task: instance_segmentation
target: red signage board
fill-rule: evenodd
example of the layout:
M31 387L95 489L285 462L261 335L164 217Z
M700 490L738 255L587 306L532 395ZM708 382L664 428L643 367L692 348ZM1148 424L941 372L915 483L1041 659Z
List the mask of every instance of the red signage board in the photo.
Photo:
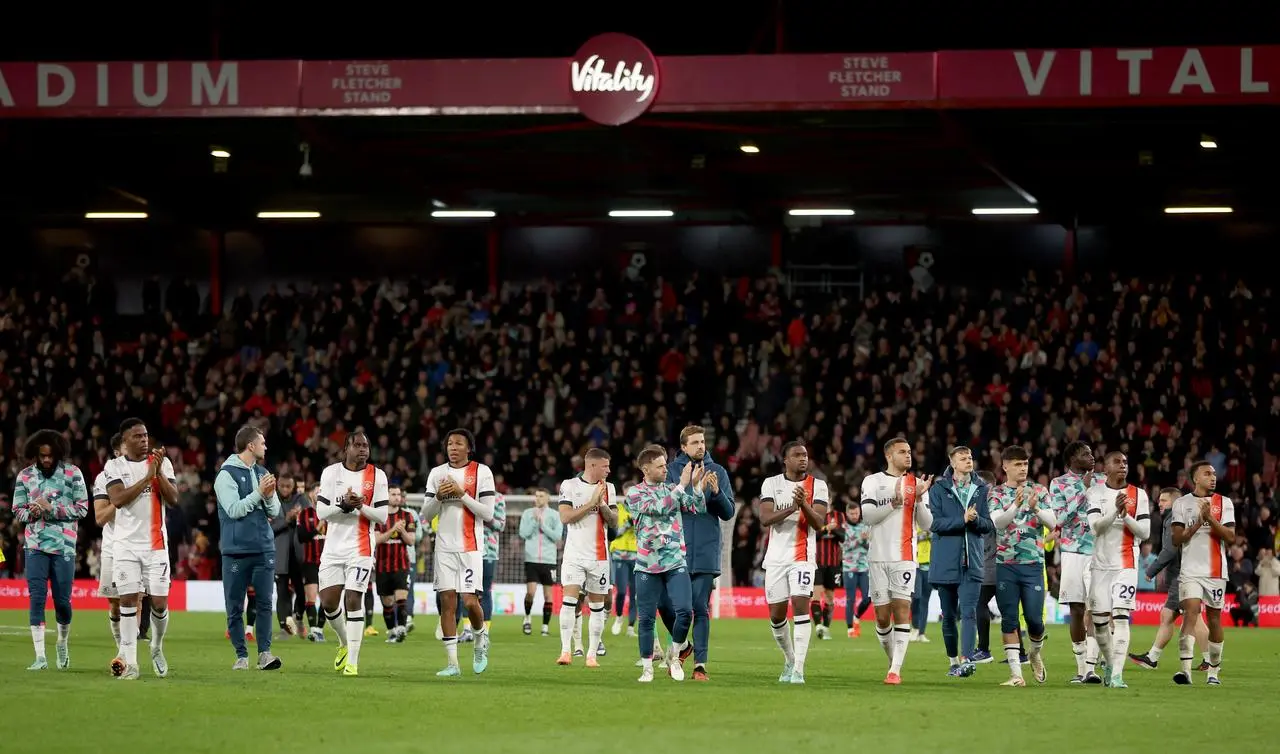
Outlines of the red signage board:
M295 61L196 62L138 63L118 62L34 63L0 63L0 117L97 117L295 115L301 92L301 63Z
M1280 98L1280 46L1257 47L1210 47L938 52L938 101L943 107L1098 107L1202 105L1211 104L1275 104Z
M1094 107L1242 104L1280 104L1280 46L1146 48L672 57L655 58L639 40L611 33L588 41L574 58L448 60L257 61L138 63L0 63L0 117L71 117L527 114L579 112L601 123L621 124L649 112L686 112L908 108Z
M935 96L932 52L876 55L807 55L666 57L658 59L651 109L656 112L741 111L790 109L806 110L905 105L930 106ZM572 87L572 62L561 59L491 59L439 61L335 61L302 63L301 114L507 114L568 113L580 111Z
M78 579L73 582L72 591L72 610L105 610L109 607L107 599L98 596L98 580ZM29 608L30 596L26 581L17 579L0 579L0 610L25 610ZM186 607L186 581L174 580L171 585L168 600L169 609L175 611L184 611ZM51 619L53 610L52 595L46 597L46 609Z

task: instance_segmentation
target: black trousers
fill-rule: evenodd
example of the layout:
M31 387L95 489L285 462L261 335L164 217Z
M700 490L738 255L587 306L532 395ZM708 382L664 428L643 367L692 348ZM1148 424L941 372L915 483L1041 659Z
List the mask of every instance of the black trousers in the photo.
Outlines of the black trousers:
M287 573L279 573L275 575L277 599L276 610L279 625L283 627L289 615L300 616L305 613L305 593L303 581L302 565L290 557ZM292 610L290 603L290 590L291 586L293 591Z
M995 584L983 584L980 590L977 613L977 649L990 653L990 629L992 616L989 605L998 590Z

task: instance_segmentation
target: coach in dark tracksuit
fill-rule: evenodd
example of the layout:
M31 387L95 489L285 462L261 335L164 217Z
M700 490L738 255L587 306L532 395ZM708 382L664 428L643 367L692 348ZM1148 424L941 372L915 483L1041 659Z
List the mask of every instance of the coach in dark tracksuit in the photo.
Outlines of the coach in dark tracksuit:
M957 447L950 452L952 472L944 475L930 488L929 503L933 518L931 529L932 552L930 574L931 585L938 591L942 610L942 632L946 651L953 664L949 675L966 676L972 673L977 633L977 613L979 597L982 588L985 558L985 536L995 530L986 504L990 487L972 473L973 463L971 452L967 447ZM960 621L959 637L957 630L957 613Z
M278 480L277 496L280 500L280 512L270 520L274 535L277 622L282 630L287 628L287 618L292 615L295 619L295 625L300 626L305 607L303 568L303 544L297 533L297 523L300 513L308 504L305 495L297 488L293 477L283 476Z
M705 432L701 426L688 426L681 433L681 454L668 465L668 481L678 484L683 470L689 463L700 464L716 476L718 488L714 493L709 488L704 491L708 513L696 514L682 513L682 524L686 547L686 560L692 583L693 609L692 645L695 662L695 680L705 680L709 648L710 616L710 601L715 579L721 574L722 542L721 522L733 520L735 508L731 482L727 471L706 453Z

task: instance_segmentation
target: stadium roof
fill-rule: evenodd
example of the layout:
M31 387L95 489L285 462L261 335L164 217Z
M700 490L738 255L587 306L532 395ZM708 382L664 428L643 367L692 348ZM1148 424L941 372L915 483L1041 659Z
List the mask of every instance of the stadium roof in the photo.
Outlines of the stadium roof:
M1209 106L1186 108L1023 110L837 110L802 112L653 112L621 128L598 126L575 114L422 117L57 119L0 121L0 162L4 167L2 218L16 222L60 223L79 219L87 209L130 209L143 200L153 217L235 226L263 209L317 209L328 219L356 222L418 222L439 206L492 208L506 221L527 223L597 221L611 208L671 207L685 220L699 222L775 222L787 207L820 205L856 208L862 221L918 222L966 216L973 207L1023 206L1034 199L1047 221L1092 223L1150 213L1172 204L1230 204L1242 215L1269 212L1280 192L1268 178L1277 160L1274 107ZM221 2L218 16L178 19L163 33L86 17L60 38L32 42L6 29L5 58L34 60L118 59L123 48L135 59L266 58L357 58L547 55L567 56L592 33L616 27L643 38L658 54L840 51L1052 46L1076 44L1237 43L1264 17L1216 16L1176 30L1135 14L1133 22L1108 22L1093 34L1094 20L1076 12L1043 24L981 24L943 3L905 15L887 7L815 2L798 9L772 2L747 3L705 25L686 13L677 25L655 9L616 25L605 15L593 29L579 20L544 19L525 34L481 34L488 21L431 15L429 24L409 10L394 24L332 42L336 20L277 18ZM306 144L312 175L300 175ZM224 163L210 156L215 147L232 154ZM504 25L520 29L521 18L506 16ZM747 142L760 148L757 155L739 151Z
M738 113L649 115L620 129L595 125L576 115L290 119L41 120L8 122L0 129L4 211L11 219L38 217L45 223L76 218L89 209L128 209L135 197L145 200L152 215L194 222L231 222L263 209L316 209L331 219L358 222L423 221L436 206L492 208L508 221L529 223L599 220L609 209L660 207L678 210L682 219L712 222L775 221L788 206L852 207L866 220L917 221L966 216L973 207L1022 207L1033 196L1047 220L1097 222L1152 212L1171 204L1227 204L1241 213L1270 211L1280 191L1270 177L1280 157L1274 134L1280 119L1270 108L1197 108L1178 110L1076 111ZM300 176L303 143L310 147L311 177ZM230 151L225 173L219 172L213 148ZM1218 149L1201 148L1203 138L1214 139ZM756 155L740 151L744 143L759 147Z

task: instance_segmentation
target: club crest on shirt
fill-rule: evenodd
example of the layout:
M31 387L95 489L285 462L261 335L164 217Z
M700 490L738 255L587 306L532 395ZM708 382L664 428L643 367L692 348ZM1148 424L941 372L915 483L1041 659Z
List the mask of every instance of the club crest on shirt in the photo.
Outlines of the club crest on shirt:
M367 493L371 492L374 486L372 481L365 481L363 484L363 492Z

